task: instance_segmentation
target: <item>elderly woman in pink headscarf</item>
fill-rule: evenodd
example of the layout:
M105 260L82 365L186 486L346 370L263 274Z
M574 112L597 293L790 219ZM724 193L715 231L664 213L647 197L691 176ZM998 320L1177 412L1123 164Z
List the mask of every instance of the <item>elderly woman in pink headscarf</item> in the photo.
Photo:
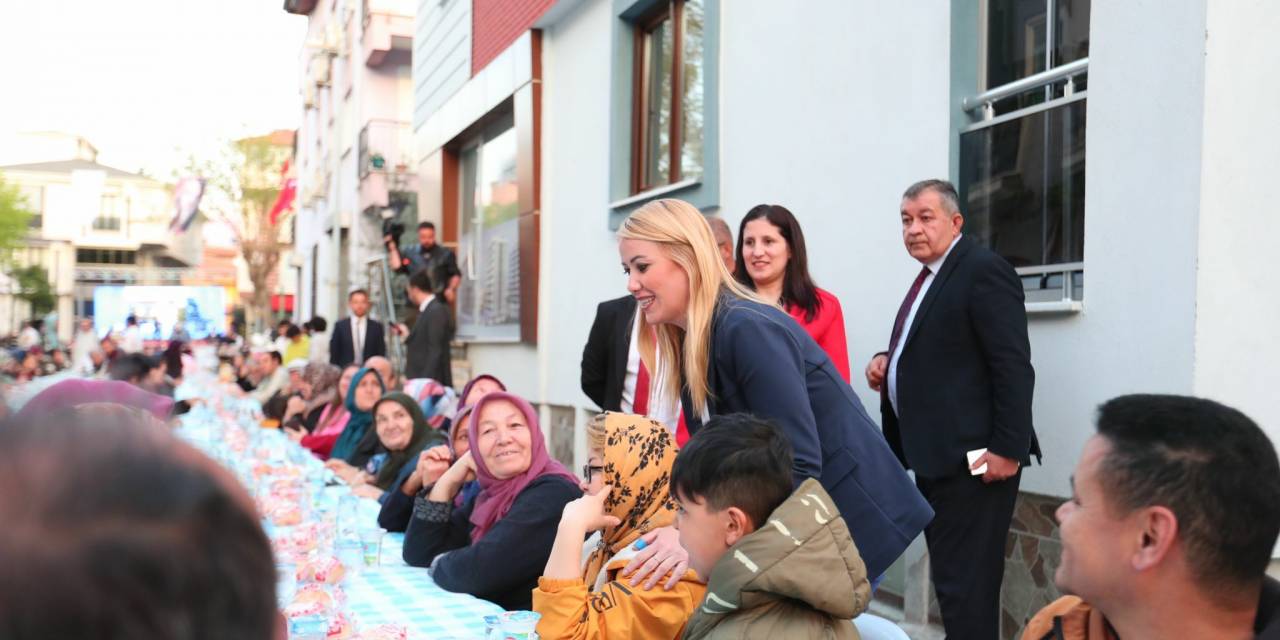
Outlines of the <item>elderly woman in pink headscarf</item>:
M403 549L404 561L413 566L430 566L436 583L447 590L472 594L510 609L530 609L533 589L550 553L564 505L581 496L577 478L548 454L534 408L521 397L505 392L491 392L479 399L467 423L470 448L415 499L414 511L406 532ZM455 506L455 499L472 474L478 481L481 491L473 498Z

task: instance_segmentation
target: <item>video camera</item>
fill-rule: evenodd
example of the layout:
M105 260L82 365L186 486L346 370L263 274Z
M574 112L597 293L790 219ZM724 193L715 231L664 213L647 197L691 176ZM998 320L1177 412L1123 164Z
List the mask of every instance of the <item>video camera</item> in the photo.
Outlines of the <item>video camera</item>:
M383 218L382 229L383 237L391 236L393 244L405 231L405 224L394 218Z

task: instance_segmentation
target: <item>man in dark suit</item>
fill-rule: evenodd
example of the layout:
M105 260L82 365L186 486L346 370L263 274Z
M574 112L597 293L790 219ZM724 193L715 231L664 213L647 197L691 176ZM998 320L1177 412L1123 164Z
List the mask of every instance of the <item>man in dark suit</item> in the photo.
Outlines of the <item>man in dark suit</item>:
M348 299L351 316L335 323L330 339L330 363L343 368L352 364L360 365L370 358L376 356L385 356L386 348L383 328L380 322L367 317L371 305L367 291L358 288L350 293Z
M632 371L628 390L628 363L637 304L633 296L628 295L600 303L583 353L581 365L581 387L585 394L604 411L622 411L624 391L629 408L633 405L636 373Z
M882 432L903 464L915 471L917 484L935 511L935 518L925 531L932 573L948 640L1000 638L1000 595L1006 538L1016 499L1022 466L1040 452L1032 424L1033 377L1022 284L1009 262L960 233L963 223L954 186L942 180L927 180L912 185L902 197L901 214L904 242L910 255L924 266L908 291L895 320L888 351L875 355L865 371L870 388L881 392Z
M450 344L454 334L454 320L449 306L434 294L430 276L426 270L420 270L410 276L407 288L408 299L418 307L418 315L411 331L405 324L395 325L395 330L402 335L407 335L405 342L407 357L405 375L406 379L421 378L431 378L445 386L452 386Z

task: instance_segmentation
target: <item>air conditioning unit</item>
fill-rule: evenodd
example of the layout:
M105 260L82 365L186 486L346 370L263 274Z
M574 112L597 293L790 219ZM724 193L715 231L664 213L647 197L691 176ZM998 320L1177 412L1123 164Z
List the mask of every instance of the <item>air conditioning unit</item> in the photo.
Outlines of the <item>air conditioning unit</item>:
M335 21L329 23L326 28L324 51L332 55L344 55L346 51L346 33L342 26L339 22Z
M312 58L311 65L311 76L313 83L317 86L331 86L331 59L326 55L318 55Z

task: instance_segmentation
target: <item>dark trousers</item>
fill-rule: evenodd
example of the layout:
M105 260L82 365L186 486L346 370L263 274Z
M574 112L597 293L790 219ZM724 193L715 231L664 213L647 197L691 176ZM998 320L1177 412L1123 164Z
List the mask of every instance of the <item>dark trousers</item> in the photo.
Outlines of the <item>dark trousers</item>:
M1010 527L1021 474L1020 469L1018 474L1004 481L984 484L979 476L963 476L935 479L916 478L918 487L935 511L935 517L925 530L932 579L935 587L948 640L998 640L1000 636L1000 590L1003 577L1006 539Z

